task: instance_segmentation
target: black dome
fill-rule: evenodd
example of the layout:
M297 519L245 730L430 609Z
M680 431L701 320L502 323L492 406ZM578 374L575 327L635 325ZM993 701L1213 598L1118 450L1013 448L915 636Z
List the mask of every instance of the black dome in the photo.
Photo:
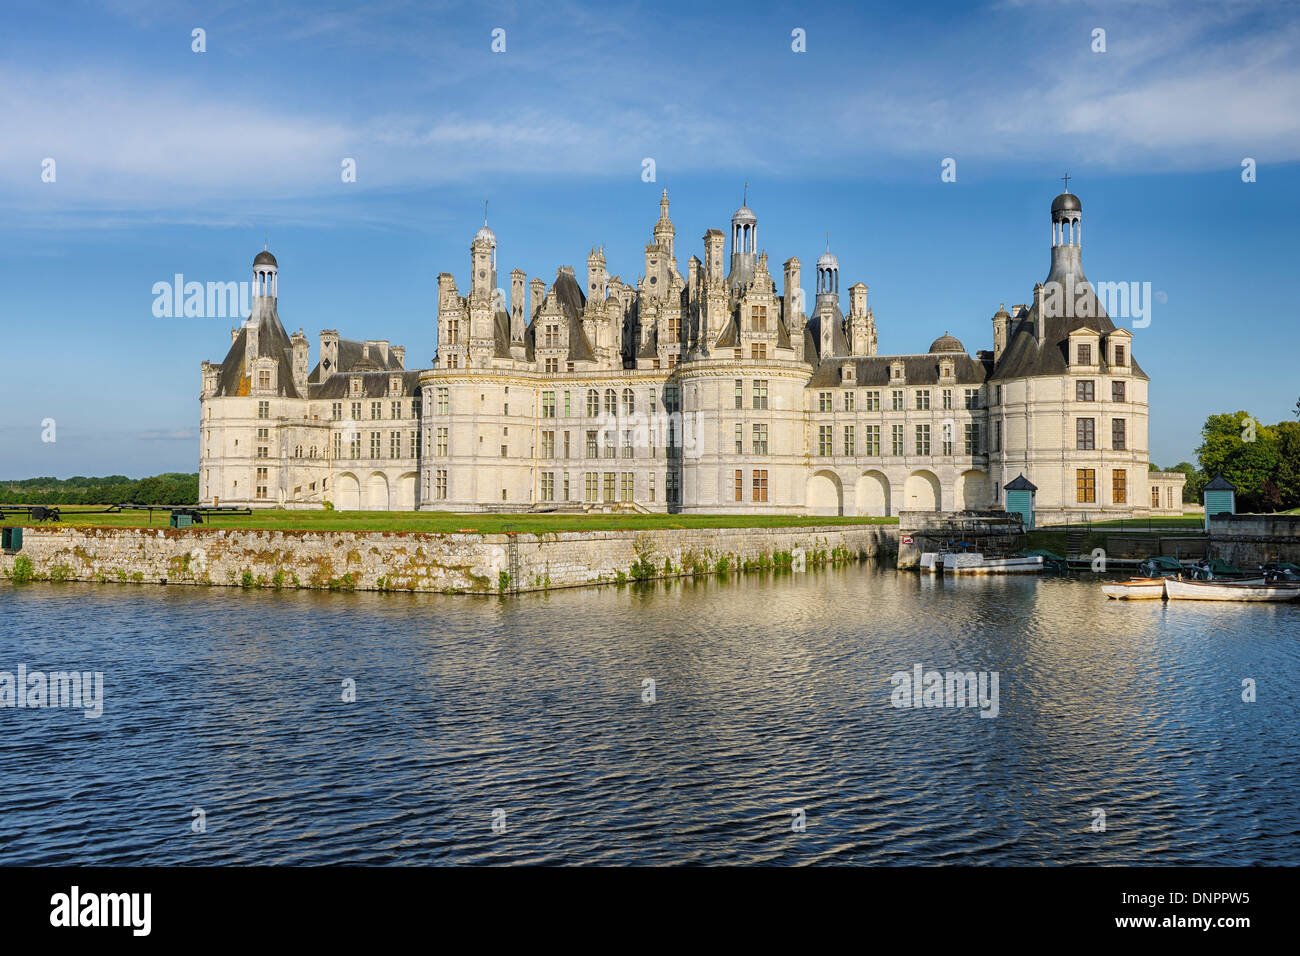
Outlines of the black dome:
M254 265L268 264L274 266L278 266L276 259L269 251L264 250L258 253L254 260Z
M1081 203L1076 195L1066 192L1057 196L1052 203L1051 210L1053 214L1060 212L1081 212Z

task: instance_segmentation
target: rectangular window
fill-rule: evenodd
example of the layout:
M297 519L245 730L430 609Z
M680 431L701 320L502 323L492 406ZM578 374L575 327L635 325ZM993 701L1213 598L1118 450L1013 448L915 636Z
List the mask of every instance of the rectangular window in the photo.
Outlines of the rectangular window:
M1076 400L1090 402L1095 400L1094 384L1094 380L1078 380L1076 383Z
M864 454L871 457L880 456L880 425L866 425L864 428Z
M1001 420L993 422L993 452L1001 452L1001 436L1002 432L1001 425Z
M396 459L401 457L400 453L401 447L400 432L393 430L390 434L390 459Z
M739 455L743 454L743 425L739 422L735 424L734 435L735 453Z
M445 415L449 413L449 389L445 387L439 387L436 392L436 410L438 415Z
M342 435L337 433L332 436L332 446L333 458L337 460L342 458Z
M870 390L865 393L866 406L866 410L871 411L880 411L880 392L877 390Z
M915 406L917 410L930 410L930 393L928 389L918 389L915 394Z
M381 458L382 434L376 431L370 433L370 458L376 459Z
M622 472L620 480L620 500L623 502L632 502L634 499L634 491L635 473L631 472Z
M1112 419L1112 450L1126 450L1126 419Z
M342 402L333 402L331 408L331 419L337 421L342 420Z
M904 391L897 389L891 391L891 404L892 410L899 411L904 409Z
M892 453L895 457L904 455L904 427L900 424L896 424L892 426L891 437Z
M1092 361L1091 344L1080 344L1077 347L1078 365L1091 365Z
M402 401L392 401L390 404L390 415L391 419L398 420L402 419Z
M850 412L854 411L855 399L854 391L849 390L844 391L844 410Z
M919 456L929 456L931 447L931 426L928 424L920 424L916 426L915 439L916 454Z
M1118 367L1125 367L1127 363L1125 346L1121 344L1117 344L1114 346L1115 356L1115 365Z
M351 436L350 451L350 457L353 459L361 459L362 440L359 432L353 432Z
M751 306L751 331L765 331L767 324L767 306Z
M827 425L819 426L819 442L818 440L819 455L823 457L828 457L833 454L832 441L832 426Z
M766 345L761 343L756 343L751 345L751 360L762 361L766 359Z
M595 389L589 389L587 393L586 408L587 417L598 417L600 413L599 394Z
M419 430L414 430L410 432L409 439L413 457L419 458L422 450L421 433Z
M942 408L949 411L952 407L953 390L950 388L944 388L941 393L942 403Z
M271 386L271 374L269 370L260 370L258 373L258 387L261 389L269 389Z
M979 402L979 394L978 389L973 389L969 388L964 390L964 407L967 409L976 409L980 407Z
M676 472L669 472L666 478L665 486L666 501L670 504L680 504L680 474Z
M362 414L362 402L350 402L351 408L351 419L355 421L361 420Z
M544 472L541 476L541 500L544 502L553 502L555 499L555 478L554 473L548 472Z
M612 429L605 429L604 458L609 459L613 459L617 457L616 434Z
M626 459L634 458L633 434L632 430L624 430L623 435L622 456Z
M370 420L380 420L382 416L382 402L372 400L370 408Z
M588 503L594 503L598 501L599 495L599 477L598 473L589 473L584 473L584 500Z
M616 502L617 478L617 473L604 473L604 502L611 503Z
M1076 450L1093 450L1095 446L1095 419L1089 418L1081 418L1076 420Z
M269 401L258 401L258 412L257 417L260 419L265 419L269 418Z
M590 459L599 457L597 432L593 430L586 431L585 457Z
M551 391L545 391L542 396L542 417L547 418L556 418L555 392Z
M768 408L768 380L754 380L752 384L752 407L756 410L764 410Z
M546 458L555 458L555 431L543 431L541 437L542 437L541 448L541 457Z
M743 500L743 493L744 487L743 474L742 470L738 469L734 471L733 485L734 501L738 502Z
M448 441L449 429L446 427L438 427L436 430L436 439L435 454L439 456L446 456L448 453Z
M446 469L440 469L436 471L435 494L436 499L441 500L446 500L448 495L448 473Z
M967 423L964 427L964 451L965 455L971 456L980 454L979 425L975 423Z
M752 426L753 448L754 455L768 455L768 424L755 424Z
M1122 381L1112 381L1112 401L1118 403L1124 403L1126 400L1126 383Z
M1076 469L1076 494L1078 503L1096 503L1095 473L1095 469Z
M656 476L652 471L648 476L648 499L651 503L656 501Z
M558 365L559 361L557 357L547 357L544 361L544 370L546 374L558 374Z
M755 502L768 502L768 473L766 469L761 470L754 470L752 474L752 500Z
M855 427L847 424L844 428L844 455L851 456L855 455Z
M1127 487L1125 470L1114 470L1112 473L1112 503L1117 504L1126 503Z
M833 411L833 392L819 392L819 412L825 412Z
M1151 492L1151 507L1157 509L1160 507L1160 492L1158 487L1152 487Z
M571 417L571 393L567 390L564 394L564 415L566 418Z
M743 408L743 379L734 379L734 408L739 409Z

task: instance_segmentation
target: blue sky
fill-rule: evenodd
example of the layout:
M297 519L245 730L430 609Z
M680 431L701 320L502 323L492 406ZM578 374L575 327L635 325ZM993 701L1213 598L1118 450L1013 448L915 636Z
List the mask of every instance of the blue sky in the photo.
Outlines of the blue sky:
M1134 355L1152 377L1150 447L1160 465L1191 458L1206 414L1246 408L1268 423L1289 416L1300 391L1294 282L1300 216L1300 17L1294 4L1012 2L881 6L711 4L173 3L123 1L98 4L10 3L0 44L0 317L6 361L0 380L0 478L195 470L200 361L225 356L229 318L154 318L152 285L179 273L198 282L245 280L267 233L280 265L280 314L290 332L301 326L314 345L320 328L407 345L408 367L427 367L434 350L436 274L449 270L466 286L469 243L489 198L502 278L514 266L551 281L559 264L583 269L590 247L604 243L612 272L635 282L664 187L671 197L680 269L708 227L725 229L747 180L763 246L774 264L796 254L809 265L830 238L843 283L867 282L883 353L921 351L947 330L973 350L991 347L991 316L1001 303L1024 302L1048 270L1049 206L1067 170L1084 207L1084 265L1091 280L1150 282L1157 300L1149 327L1135 330ZM943 159L956 159L957 182L940 182ZM1257 161L1257 182L1242 183L1243 158ZM41 442L44 418L56 420L57 441ZM356 160L357 182L342 182L343 159ZM206 53L191 51L194 28L206 30ZM791 51L793 29L806 31L806 53ZM491 51L493 29L505 30L505 53ZM43 159L55 159L56 181L42 182ZM642 181L644 158L655 159L656 181ZM1106 52L1092 51L1096 28L1106 30Z

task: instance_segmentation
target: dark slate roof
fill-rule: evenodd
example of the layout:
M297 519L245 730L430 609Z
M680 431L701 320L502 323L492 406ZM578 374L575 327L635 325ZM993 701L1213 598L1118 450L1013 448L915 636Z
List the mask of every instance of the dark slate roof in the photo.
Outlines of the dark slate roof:
M735 316L730 316L726 326L721 333L715 343L715 347L720 348L736 348L739 344L738 324Z
M1018 477L1004 486L1004 490L1012 491L1019 490L1028 490L1034 493L1038 488L1021 473Z
M268 251L264 250L257 254L253 262L254 265L265 264L269 264L278 267L277 262L273 254Z
M1090 329L1104 336L1117 330L1089 283L1085 294L1091 316L1049 316L1046 320L1041 345L1032 332L1039 322L1037 297L1024 316L1013 320L1009 340L990 378L996 380L1042 376L1066 375L1068 363L1068 336L1075 331ZM1146 379L1146 375L1130 353L1128 360L1134 377ZM1098 359L1104 374L1111 371L1103 353ZM1075 277L1076 284L1088 281L1080 275Z
M965 353L966 350L963 344L956 338L945 332L944 335L934 341L929 348L929 353L934 354L946 352L956 352Z
M294 384L292 372L292 346L275 309L260 311L257 320L259 357L271 357L277 361L277 380L280 393L293 398L301 397ZM250 316L238 333L221 365L216 394L225 397L251 394L251 373L245 366L248 323L253 320Z
M309 397L314 399L383 398L388 396L388 386L391 375L396 374L391 370L380 372L359 372L334 374L322 384L309 384ZM419 371L402 371L403 391L408 396L416 394L419 387ZM350 381L353 374L360 375L362 382L362 390L359 396L350 395Z
M1215 478L1204 486L1203 490L1212 491L1237 491L1236 486L1231 483L1221 474Z
M404 371L400 367L395 354L390 347L387 363L383 362L379 353L373 350L369 359L364 358L364 343L359 341L339 338L338 343L338 367L332 370L333 374L344 373L352 371ZM313 384L321 382L321 372L319 361L309 374L308 382Z
M814 346L813 350L804 354L809 357L816 354L822 362L833 362L838 369L839 364L835 359L848 357L849 350L849 344L844 331L843 315L837 301L829 314L829 319L832 323L832 343L833 355L827 356L820 356L822 315L815 311L813 316L809 319L808 328L812 334Z
M942 356L931 355L877 356L852 358L846 357L828 359L817 368L810 379L808 387L826 388L842 384L840 368L849 361L855 363L855 386L887 386L891 384L890 370L892 361L901 360L904 364L905 386L939 385L939 358L954 360L955 385L971 386L983 384L988 376L988 366L966 354L949 353Z
M1078 197L1065 191L1056 197L1053 202L1051 208L1051 212L1054 213L1061 211L1081 211L1081 203Z
M562 312L568 321L569 335L569 361L595 361L594 351L586 335L582 322L586 301L583 291L573 275L567 271L561 271L557 276L552 288Z

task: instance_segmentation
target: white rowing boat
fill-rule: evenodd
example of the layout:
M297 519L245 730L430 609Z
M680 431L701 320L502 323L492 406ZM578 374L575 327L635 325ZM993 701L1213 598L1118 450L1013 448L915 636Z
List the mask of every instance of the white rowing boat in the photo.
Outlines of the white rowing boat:
M1165 595L1165 578L1134 578L1127 581L1102 585L1102 590L1109 598L1116 599L1141 600L1162 600Z
M1025 557L1009 557L1003 558L987 557L980 553L972 552L942 554L942 568L945 573L1003 574L1016 573L1038 573L1044 570L1044 558L1040 555Z
M1292 584L1250 584L1220 581L1182 581L1169 578L1164 581L1166 596L1172 600L1200 600L1246 602L1284 602L1300 598L1300 586Z

